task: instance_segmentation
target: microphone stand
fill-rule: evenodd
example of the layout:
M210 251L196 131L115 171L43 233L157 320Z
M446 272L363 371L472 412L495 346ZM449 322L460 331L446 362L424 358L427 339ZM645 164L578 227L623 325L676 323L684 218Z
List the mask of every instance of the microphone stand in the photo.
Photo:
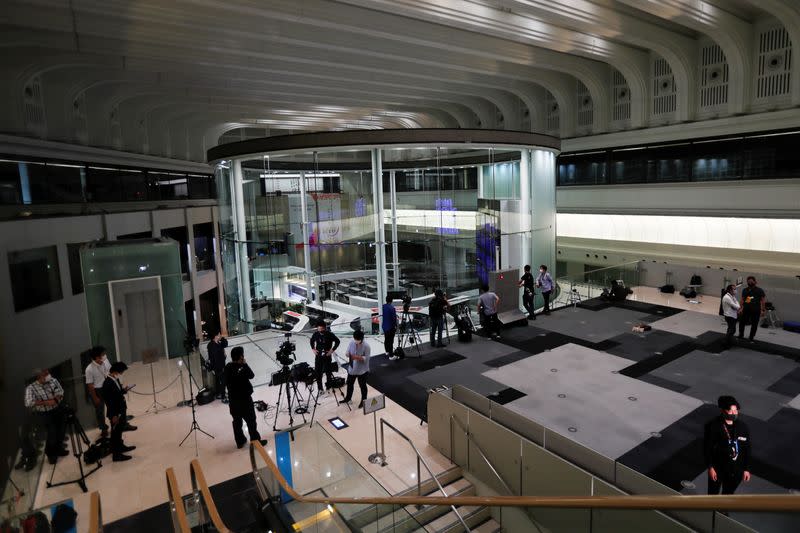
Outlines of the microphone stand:
M179 447L183 445L188 438L195 432L198 431L211 438L214 439L214 436L202 429L197 422L193 387L194 379L191 369L191 359L190 355L187 359L187 368L189 375L189 385L190 399L188 400L192 413L192 422L189 431L182 441L180 442ZM195 443L197 448L197 442L195 437Z

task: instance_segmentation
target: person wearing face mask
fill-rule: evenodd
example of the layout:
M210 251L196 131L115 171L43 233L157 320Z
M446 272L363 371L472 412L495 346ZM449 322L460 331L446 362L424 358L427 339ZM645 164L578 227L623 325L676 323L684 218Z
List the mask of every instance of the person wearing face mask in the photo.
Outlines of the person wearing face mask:
M749 429L745 423L738 418L740 406L733 396L719 396L718 405L722 413L705 426L704 441L704 453L705 461L708 471L708 494L713 495L719 494L721 489L722 494L733 494L742 481L749 482L751 475L749 471L749 463L751 455L751 446Z
M766 303L765 292L759 287L757 287L757 282L754 276L747 276L747 286L742 290L741 297L741 307L739 311L740 316L739 327L739 339L743 339L745 328L747 324L751 325L749 336L749 341L753 343L758 326L759 319L765 315L766 311Z
M58 458L69 454L64 445L65 429L65 411L63 403L64 391L58 380L52 377L46 367L42 369L35 369L33 373L36 379L25 388L25 406L33 412L37 420L45 429L47 434L46 439L45 452L51 465L55 464Z
M551 295L554 288L554 283L552 278L549 273L546 265L540 265L539 274L536 280L536 286L541 289L541 291L544 301L544 305L543 314L548 315L550 314L550 309L549 304Z
M111 365L107 358L106 349L101 346L97 346L90 349L91 362L87 366L85 370L85 376L87 388L95 410L95 414L98 427L101 431L101 438L109 437L108 426L105 419L105 404L101 395L104 382L109 373Z
M359 330L354 332L353 339L349 344L347 351L347 356L349 360L347 367L348 373L346 395L343 401L348 404L351 401L354 390L354 384L357 379L361 394L361 399L358 408L362 408L367 396L367 380L369 373L369 368L370 348L364 341L364 335L363 331Z
M729 284L726 288L726 292L722 299L722 305L723 315L727 325L726 339L724 345L727 349L731 347L736 329L738 314L741 307L735 296L736 289L735 285Z

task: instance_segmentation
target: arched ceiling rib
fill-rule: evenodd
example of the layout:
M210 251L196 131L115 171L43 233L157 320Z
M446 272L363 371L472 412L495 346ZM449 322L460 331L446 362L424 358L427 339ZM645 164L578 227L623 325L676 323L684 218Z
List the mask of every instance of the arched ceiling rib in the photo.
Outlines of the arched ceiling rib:
M461 126L549 131L565 136L697 119L698 114L699 42L704 35L721 46L731 71L726 113L748 113L752 97L755 24L771 14L785 25L794 43L800 43L800 3L787 0L502 0L269 0L175 0L8 0L0 6L1 51L0 73L6 81L0 89L0 131L96 145L199 159L222 133L251 125L275 131L381 127ZM654 60L666 60L675 79L675 105L665 116L654 117ZM800 105L800 60L792 62L791 104ZM31 125L30 109L41 106L47 123ZM627 115L619 116L619 93L630 92ZM617 91L620 73L627 91ZM27 87L35 81L40 93Z

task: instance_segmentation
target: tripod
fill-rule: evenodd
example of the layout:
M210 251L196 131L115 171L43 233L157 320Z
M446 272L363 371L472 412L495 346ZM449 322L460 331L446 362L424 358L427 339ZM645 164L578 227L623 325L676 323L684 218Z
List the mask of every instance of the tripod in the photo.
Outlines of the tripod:
M96 471L103 465L99 458L95 467L87 472L84 471L82 459L84 450L83 446L90 446L91 443L74 412L68 412L65 422L70 443L73 454L77 461L80 474L78 478L62 482L53 483L53 479L57 464L54 464L49 480L45 483L47 488L66 485L71 483L75 483L81 488L84 493L88 492L85 480L90 475Z
M214 436L200 428L196 418L196 411L194 397L193 386L194 378L191 369L191 357L188 357L186 362L189 375L189 387L190 393L188 401L192 412L192 423L189 431L182 441L180 442L179 446L180 448L193 432L198 431L213 439L214 439Z
M293 378L290 368L286 364L278 374L280 382L278 399L276 403L276 413L272 431L278 431L277 427L284 390L285 390L285 400L287 407L289 418L289 430L294 427L293 411L292 406L293 401L292 394L293 390L295 394L295 399L300 397L297 387L296 382ZM298 410L298 414L303 418L303 422L306 423L305 413L307 412L307 408L303 408L302 410Z
M403 349L408 346L413 346L416 348L417 356L421 358L421 354L419 345L422 343L421 338L414 326L412 317L407 306L404 306L401 316L400 326L399 328L401 332L399 338L400 336L399 348Z

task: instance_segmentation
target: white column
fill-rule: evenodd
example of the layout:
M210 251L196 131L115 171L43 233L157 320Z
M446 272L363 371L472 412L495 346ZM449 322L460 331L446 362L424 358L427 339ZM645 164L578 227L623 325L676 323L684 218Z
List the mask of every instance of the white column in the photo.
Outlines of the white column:
M227 316L225 301L225 282L222 259L222 243L219 228L219 208L213 205L212 210L213 244L214 262L217 281L218 309L218 314L220 325L220 330L224 336L228 337Z
M378 308L385 297L387 289L386 276L385 224L384 219L383 185L382 176L382 162L380 149L371 149L371 161L373 188L375 227L375 234L377 299Z
M305 172L300 172L299 185L300 183L301 207L301 218L303 245L304 263L306 284L307 296L306 301L311 303L312 287L311 264L309 241L309 236L307 198L307 186L305 178ZM317 301L319 298L319 294L317 294Z
M393 289L398 291L399 287L400 272L398 242L397 217L396 207L397 201L396 194L396 179L395 172L393 169L390 173L390 194L391 216L392 259L393 275ZM383 301L382 297L379 295L379 304Z
M247 239L244 203L243 180L241 161L233 160L232 182L233 210L235 222L235 230L234 234L238 275L240 317L245 321L244 331L248 333L252 332L252 310L249 267L249 259L247 251Z
M194 322L196 338L202 341L201 305L198 290L197 278L196 251L194 235L194 226L191 208L185 208L184 211L185 222L187 230L188 248L188 264L194 311Z
M520 257L527 262L531 256L531 182L532 178L530 169L531 153L531 149L521 149L520 170L520 193L519 216L520 245L521 243ZM520 265L520 273L524 265Z
M536 149L531 152L531 188L532 192L531 211L532 244L531 249L531 264L534 269L541 264L546 264L550 272L555 273L556 219L555 153L549 150Z

